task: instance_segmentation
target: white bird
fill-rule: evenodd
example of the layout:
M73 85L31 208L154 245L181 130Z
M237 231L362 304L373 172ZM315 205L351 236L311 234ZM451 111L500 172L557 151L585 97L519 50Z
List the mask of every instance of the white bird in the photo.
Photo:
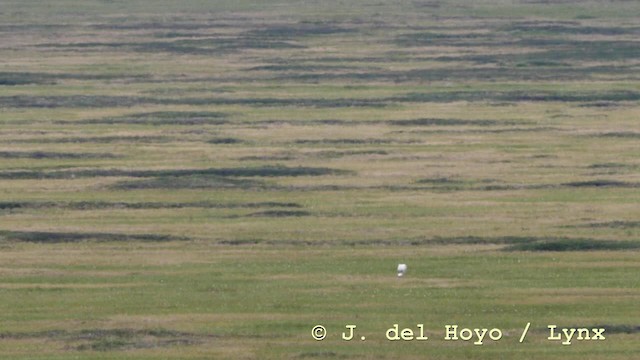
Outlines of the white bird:
M401 277L406 273L407 269L407 265L405 264L398 264L397 270L398 274L398 277Z

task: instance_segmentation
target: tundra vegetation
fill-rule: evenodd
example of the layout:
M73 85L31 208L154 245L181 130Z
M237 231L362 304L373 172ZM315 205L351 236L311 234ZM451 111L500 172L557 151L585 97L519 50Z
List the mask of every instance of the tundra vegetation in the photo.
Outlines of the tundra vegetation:
M51 0L44 2L5 0L0 8L0 357L8 359L570 359L631 359L640 352L640 256L640 3L636 1L440 0L285 1ZM548 327L605 329L606 341L563 344L547 340ZM446 324L472 329L500 329L503 338L483 344L443 341ZM425 332L428 342L390 342L384 332L395 325ZM318 323L329 329L325 341L313 341L310 330ZM339 334L350 324L357 325L355 341L342 341ZM396 264L406 263L410 271L398 280ZM524 343L517 342L528 321L532 326Z

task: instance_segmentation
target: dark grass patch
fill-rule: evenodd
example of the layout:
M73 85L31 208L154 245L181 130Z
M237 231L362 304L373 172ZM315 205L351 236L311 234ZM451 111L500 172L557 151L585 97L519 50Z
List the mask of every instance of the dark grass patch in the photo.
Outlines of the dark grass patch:
M343 139L299 139L294 141L295 144L309 144L313 145L317 144L340 145L347 145L380 144L403 143L413 143L416 141L410 140L403 140L381 139L374 138L362 139L347 138Z
M387 189L387 186L374 186L368 187L364 186L344 185L326 184L321 185L284 185L273 186L277 189L283 191L300 191L304 192L311 191L342 191L359 190L370 189L368 190L377 189ZM415 190L415 189L408 187L402 187L402 190Z
M252 238L242 239L226 239L215 242L222 245L265 245L269 246L276 245L325 246L330 245L359 246L421 246L472 245L505 245L504 250L509 251L580 251L603 250L617 250L640 249L640 242L624 242L593 239L582 239L547 237L517 236L490 237L470 236L463 236L461 237L437 237L429 238L423 237L388 239L371 239L359 240L337 239L301 240L294 239L290 240L277 240Z
M510 251L552 251L556 252L571 251L610 251L629 250L640 249L640 241L616 241L589 239L576 239L564 238L562 239L552 239L511 245L504 249Z
M156 242L179 241L189 240L189 238L169 235L153 234L127 234L105 233L82 233L60 232L19 231L12 231L0 230L0 239L7 241L37 243L68 243L90 241L104 242L111 241L142 242Z
M0 32L42 32L40 31L51 32L61 30L69 29L71 26L71 24L38 24L34 23L22 24L15 23L11 24L7 23L8 24L0 24ZM0 14L6 15L7 13L0 11Z
M308 57L301 56L296 58L295 61L303 64L310 63L348 63L352 62L381 63L387 63L395 61L392 53L389 53L390 56L341 56L337 55L331 56L320 56ZM273 58L269 60L273 63L289 64L293 63L293 59L289 58L284 58ZM416 57L417 60L433 59L431 57ZM346 89L355 85L345 85Z
M531 99L534 101L556 101L579 102L608 101L608 102L631 101L635 101L640 100L640 92L619 90L621 91L595 92L556 93L540 94L536 94L532 96L521 95L520 99Z
M623 131L621 132L608 132L595 135L599 137L611 138L615 138L636 139L640 139L640 132Z
M584 188L611 188L615 187L622 188L633 188L640 187L640 183L636 183L608 180L596 180L572 182L559 184L515 184L501 183L497 180L491 179L468 180L464 179L446 178L428 178L416 180L416 184L429 185L425 187L413 187L414 190L451 191L462 191L466 190L473 191L498 191L555 189L563 187ZM391 186L388 190L395 190ZM398 188L400 191L403 187Z
M396 130L389 133L398 133L421 134L475 134L492 133L497 134L504 133L531 132L554 131L559 131L563 130L562 128L552 127L507 127L509 128L487 129L465 129L461 130L445 129L423 130L424 129L416 130Z
M163 39L186 38L194 38L211 37L212 35L211 33L192 31L186 32L188 31L162 31L160 32L155 32L152 36L159 39Z
M632 61L638 58L639 51L633 41L577 41L561 39L520 38L507 34L500 36L473 33L467 38L459 34L450 34L436 35L427 41L430 45L459 46L463 47L494 46L502 48L509 46L517 50L523 48L536 47L539 51L515 52L508 55L498 52L487 54L475 54L452 56L421 57L409 52L388 52L386 58L353 57L349 58L304 58L286 61L277 59L272 60L274 67L269 69L278 72L275 78L306 81L353 80L389 81L398 82L423 81L484 80L489 81L504 80L547 80L560 79L565 80L598 79L604 76L624 76L628 78L629 74L637 72L637 66L632 63L624 65L617 63L624 60ZM346 67L337 73L335 68L321 68L339 61L341 66L347 61L370 62L399 61L399 60L455 62L472 62L471 66L461 66L438 69L421 68L404 70L393 70L373 67L365 68L360 67L353 71ZM598 61L599 65L590 65L581 61ZM581 58L576 53L583 54Z
M32 72L0 72L0 86L11 86L35 84L42 85L50 85L55 84L60 80L107 80L130 79L144 79L149 77L147 75L107 74L70 73L54 73Z
M386 139L299 139L294 141L294 143L299 144L352 144L350 145L357 144L388 144L392 142L392 140Z
M254 238L246 239L226 239L217 241L218 244L231 245L253 245L257 244L270 245L293 245L316 246L336 245L359 246L419 246L442 245L496 245L515 244L538 241L542 238L530 237L483 237L470 236L466 237L441 237L427 238L423 237L391 239L377 239L355 240L343 239L295 240L281 240L259 239Z
M503 102L526 101L554 101L583 102L606 101L614 103L621 101L636 101L640 99L640 93L632 91L578 92L526 91L496 92L492 91L450 91L452 92L412 93L387 98L367 99L277 98L166 98L115 96L8 96L0 97L0 107L6 107L23 108L27 107L44 108L71 107L127 107L148 104L221 105L276 106L331 107L383 107L395 102L440 102L463 101L486 101ZM412 74L407 74L407 80L420 79ZM106 120L101 123L120 123L117 117L113 121ZM440 71L446 76L453 74L448 71ZM484 75L490 70L479 69ZM463 74L463 78L468 78L470 74ZM87 123L96 123L94 119ZM130 121L136 121L134 116ZM96 119L99 124L102 119ZM349 76L343 74L339 76Z
M251 124L262 125L278 125L287 124L299 126L303 126L307 125L311 126L318 125L334 125L338 126L349 125L356 125L362 122L346 120L338 119L330 119L308 120L289 120L271 119L266 120L262 120L251 122ZM377 124L381 121L367 120L365 124Z
M447 62L471 62L479 66L493 65L497 68L488 70L490 74L502 79L550 79L552 75L565 80L576 79L580 77L592 79L602 76L620 76L636 68L634 65L620 65L612 62L589 66L585 65L580 66L581 59L573 58L563 52L547 49L538 52L525 54L511 54L489 55L485 54L454 56L441 56L431 59L436 61ZM464 73L475 78L482 78L482 67L471 67L462 69L447 69L454 80ZM437 76L434 70L430 70L430 77ZM543 72L543 74L535 74L535 72ZM586 42L583 46L590 46ZM510 44L514 47L518 44Z
M206 39L184 40L180 40L176 42L160 45L178 45L178 53L181 47L195 47L206 52L214 52L249 49L303 49L305 46L295 42L287 41L283 41L276 39L260 37L241 36L234 38L222 38ZM152 44L146 44L151 50L155 50L157 46L149 46Z
M461 184L466 183L463 181L458 179L454 179L445 177L440 177L436 178L426 178L420 179L416 181L417 183L436 184Z
M339 151L331 150L329 151L321 151L313 153L311 155L322 158L339 158L349 156L372 155L388 155L389 153L384 150L351 150Z
M119 351L135 349L160 348L175 346L200 344L213 336L163 329L140 329L117 328L115 329L86 329L74 331L64 330L51 330L35 332L12 333L8 332L0 333L0 339L40 339L48 341L61 341L73 347L79 351Z
M288 154L284 154L282 155L264 155L246 156L237 158L237 160L242 161L270 161L268 162L277 161L285 161L292 160L296 159L296 157L292 155Z
M442 102L465 101L496 101L519 102L525 101L538 102L578 102L601 101L635 101L640 100L640 92L631 91L583 92L522 91L508 91L504 92L484 91L455 91L451 92L425 93L409 93L399 96L383 99L387 101L412 102Z
M434 178L424 178L416 180L416 183L422 185L429 185L428 189L436 191L458 191L467 190L471 189L474 183L473 181L452 178L442 177L436 177Z
M623 229L640 228L640 221L610 221L612 222L607 222L591 223L579 225L565 226L570 227L577 228L575 227L588 228L602 228Z
M624 76L633 71L633 67L624 68L612 65L602 65L587 67L548 66L541 69L540 63L551 64L552 60L528 59L514 59L512 65L504 64L504 59L494 59L487 56L484 60L487 64L496 61L498 66L490 68L482 67L462 67L435 69L387 70L377 70L333 72L313 72L301 70L297 72L289 72L275 73L272 80L284 80L309 82L332 81L383 81L396 83L434 81L463 81L474 80L497 81L527 80L531 81L556 80L582 80L605 76ZM465 58L443 57L435 60L444 61L457 61L469 60ZM474 61L480 61L480 56L473 56ZM557 60L556 63L563 64Z
M244 33L246 37L262 39L291 39L303 37L338 34L352 32L355 30L353 29L346 28L329 23L319 22L299 22L301 23L291 24L271 25L249 31Z
M223 168L189 169L145 170L101 169L86 169L70 170L48 171L27 170L11 171L0 171L0 179L63 179L85 177L138 177L142 178L149 177L178 177L201 176L234 177L265 177L306 176L341 175L350 173L349 171L343 170L320 167L289 167L278 165L274 166Z
M23 208L28 207L27 203L23 202L0 202L0 210L8 210L19 209Z
M526 236L514 236L492 237L468 236L463 236L459 237L438 237L428 240L430 243L442 245L508 245L532 243L534 242L543 241L545 238ZM416 242L414 239L413 245L419 245L424 243L424 240Z
M640 242L626 241L613 241L585 238L580 238L576 239L572 238L536 237L511 236L499 237L483 237L470 236L466 237L453 237L449 238L443 237L439 237L429 240L429 243L436 244L449 245L484 245L508 245L503 249L506 251L586 251L609 250L617 250L640 249ZM425 244L425 241L414 241L413 245L420 245Z
M565 64L570 61L619 61L636 59L640 54L636 41L614 39L598 40L594 39L584 40L572 38L576 35L603 35L607 36L636 35L640 33L640 27L603 27L581 26L577 24L549 24L517 23L497 28L486 27L487 32L480 33L476 32L461 33L441 32L422 32L397 35L391 42L403 48L417 46L498 47L510 46L516 49L524 47L536 47L541 50L533 53L513 54L479 55L470 55L485 63L507 64L527 63L532 64L536 62L544 64L552 64L556 63Z
M0 210L16 210L57 208L73 210L89 210L112 209L170 209L193 208L217 208L221 209L236 208L301 208L302 205L292 202L259 202L237 203L224 203L204 201L200 202L147 202L93 201L71 201L67 202L63 201L5 201L0 203Z
M388 105L389 101L382 99L353 99L345 98L335 99L313 98L184 98L165 98L130 96L103 96L83 95L61 96L41 96L15 95L13 96L0 96L0 107L7 108L58 108L62 107L77 108L130 107L140 105L200 105L204 106L219 105L241 105L263 107L297 106L302 107L336 108L349 107L384 107ZM117 119L101 121L104 119L86 120L87 124L102 123L108 124L127 123ZM63 124L70 123L82 124L83 121L58 121ZM137 121L135 116L132 120L129 116L130 121Z
M309 216L312 214L308 211L296 210L268 210L264 211L256 212L246 215L248 217L296 217Z
M83 95L61 96L42 96L17 95L13 96L0 96L0 107L11 108L58 108L62 107L93 108L118 107L129 107L137 105L158 103L158 101L148 98L124 96L103 96Z
M296 208L300 208L303 206L299 204L291 202L260 202L258 203L245 203L240 207L283 207Z
M640 325L616 324L606 324L602 325L598 324L599 325L594 325L586 326L582 325L578 326L574 326L573 328L586 328L590 329L597 328L595 329L601 328L605 328L605 334L635 334L640 333Z
M43 73L12 72L0 72L0 86L11 86L33 84L51 84L55 83L53 78L47 74Z
M221 137L219 138L215 138L208 140L207 139L207 143L214 144L236 144L243 143L243 140L235 138L225 137Z
M542 91L452 91L444 92L410 93L402 95L383 98L356 99L344 98L335 99L319 98L225 98L221 97L209 98L163 98L128 96L92 96L88 95L60 96L30 96L26 95L0 96L0 107L9 108L58 108L62 107L81 108L130 107L138 105L200 105L204 106L219 105L239 105L259 107L280 107L284 106L330 108L359 107L385 107L395 103L419 102L489 101L498 103L527 101L534 102L572 102L581 103L599 101L619 102L640 100L640 92L632 91L588 91L564 92ZM224 114L212 113L204 116L207 120L199 120L203 115L175 112L135 114L121 117L72 121L58 121L54 123L69 124L120 124L125 123L156 124L188 124L225 123ZM406 81L419 79L409 74ZM488 70L481 70L486 75ZM183 115L183 119L175 118ZM163 113L169 116L164 118ZM465 75L465 80L470 77Z
M580 107L591 108L606 108L615 107L619 106L619 104L615 102L605 101L597 101L593 102L590 102L577 105Z
M240 188L244 189L263 188L266 186L263 182L254 180L229 178L228 177L208 175L190 175L186 176L161 176L142 180L120 181L110 186L111 189L122 190L159 189L211 189Z
M172 19L169 21L126 21L105 23L93 24L89 25L91 28L99 30L167 30L172 31L179 30L183 31L192 30L207 30L213 28L225 28L230 26L221 22L197 21L193 19L181 20Z
M312 120L308 121L306 120L301 123L305 124L308 123L312 124L329 125L339 125L352 124L355 122L353 121L346 120L332 119L321 119L319 120ZM367 122L367 124L372 124L377 122L372 121L371 122Z
M139 136L107 136L93 137L95 136L87 137L67 137L53 138L49 137L45 138L34 138L10 140L11 142L16 143L81 143L116 143L120 142L129 143L147 143L166 142L175 140L175 138L167 136L153 136L141 135Z
M596 180L573 182L558 184L516 184L502 183L498 180L494 179L462 179L443 177L437 177L435 178L429 178L419 179L415 181L416 184L429 185L428 187L414 187L414 189L419 190L450 191L468 190L473 191L498 191L521 190L531 190L554 189L564 187L587 188L605 188L609 187L630 188L640 187L640 183L634 183L609 180Z
M456 126L467 125L484 126L507 125L511 125L511 122L492 120L475 120L453 119L431 118L424 118L420 119L398 120L392 120L387 122L388 124L398 126Z
M334 71L357 70L365 70L363 67L355 66L340 65L324 64L273 64L269 65L264 65L251 67L246 70L251 71L263 71L286 72L297 72L302 71L306 72L323 71ZM368 66L366 70L378 69L374 67Z
M48 43L36 45L37 47L46 48L82 51L92 51L115 50L131 51L145 53L163 53L197 55L217 55L226 53L232 51L238 51L250 49L300 49L305 47L303 45L289 41L284 41L268 38L257 38L245 36L229 37L208 36L208 37L181 39L162 40L142 42L86 42L64 43Z
M138 91L141 94L151 95L156 96L184 96L191 93L196 93L200 94L207 93L214 94L235 93L235 90L225 87L212 88L212 87L203 86L196 88L191 87L187 89L183 88L163 88L165 87L147 89ZM178 83L181 82L187 82L189 81L181 77L177 77L172 79L170 79ZM156 82L163 82L161 79Z
M306 107L329 108L360 107L384 107L389 104L383 99L367 99L345 98L330 99L324 98L204 98L200 99L194 98L187 98L183 99L169 100L173 104L199 105L241 105L261 107L274 107L289 106Z
M184 174L199 174L206 175L206 174L231 177L263 177L304 176L312 176L335 175L349 173L345 171L327 168L315 167L303 167L267 166L262 167L230 168L218 168L198 170L178 170L166 172L159 172L163 175L180 176Z
M125 124L148 125L208 125L206 124L218 125L229 123L225 118L227 114L219 112L202 111L188 112L163 111L161 112L155 112L137 113L114 117L109 117L98 119L87 119L75 121L64 121L65 124Z
M548 60L538 60L532 59L534 60L528 60L514 64L515 67L568 67L572 65L566 62L560 62Z
M136 347L136 343L129 338L122 338L114 336L106 336L104 337L93 341L89 344L85 345L84 344L77 347L76 349L81 351L85 350L98 351L113 351L129 349Z
M561 185L571 187L579 187L577 188L586 187L619 187L630 188L639 187L640 184L613 180L598 179L598 180L581 181L565 183Z
M79 351L87 350L96 351L114 351L130 349L140 349L201 344L206 337L192 333L160 329L160 330L107 329L97 329L95 330L84 330L72 335L69 340L83 340L87 342L76 347Z
M447 44L448 46L452 46L468 44L470 40L477 43L477 44L495 41L493 33L453 33L433 32L429 31L427 32L423 32L398 35L394 40L393 43L402 47L427 46Z
M431 178L424 178L416 180L416 183L422 185L429 185L429 189L437 191L451 191L474 190L507 190L507 188L501 188L509 185L493 184L498 180L490 179L464 179L448 177L433 177ZM489 185L477 185L479 184L491 184Z
M121 157L111 153L74 153L58 152L36 151L0 151L0 158L11 159L93 159L116 158Z
M259 239L232 239L230 240L223 240L217 241L217 244L222 245L230 245L234 246L249 245L255 245L259 244L263 242L263 240Z
M640 168L640 165L632 164L626 164L620 163L609 162L605 163L595 163L588 166L585 168L592 170L591 175L593 176L614 175L618 175L627 172L635 170Z
M628 167L631 165L620 163L606 162L608 163L595 163L588 166L589 169L618 169Z
M146 42L87 42L65 43L47 43L36 45L41 48L56 49L63 49L66 51L112 51L116 50L133 52L150 53L171 53L197 55L211 55L221 53L219 49L214 47L200 46L192 45L197 41L203 41L204 39L191 40L189 39L181 40L156 41Z
M523 183L502 183L498 180L490 179L452 179L442 180L436 179L418 179L409 184L393 185L360 186L354 185L347 186L343 185L316 185L294 186L278 186L279 189L293 191L336 191L361 190L412 191L453 192L458 191L511 191L534 190L556 189L563 188L592 188L596 189L600 188L604 189L609 188L636 188L640 187L640 183L635 183L608 181L590 181L560 184L552 183L535 183L531 184Z
M454 190L459 190L471 186L472 182L459 179L444 177L437 177L435 178L424 178L416 180L416 184L426 184L434 186L445 189Z
M471 190L492 191L501 191L520 190L545 189L556 188L557 186L553 184L491 184L489 185L479 186L470 188Z
M573 22L569 23L549 22L535 22L527 21L525 22L520 22L505 26L499 29L501 31L513 32L517 34L526 35L549 35L553 36L562 35L607 35L612 36L634 34L640 34L640 28L636 27L617 27L597 26L582 26L578 23Z
M426 191L439 192L468 191L513 191L537 189L544 189L555 188L558 186L543 184L526 185L514 184L496 184L477 186L473 181L468 184L458 185L433 185L429 184L423 185L418 184L404 185L381 185L369 186L347 185L313 185L291 186L283 186L279 185L273 187L280 190L291 191L338 191L367 190L402 191Z
M491 129L475 129L463 131L461 132L472 133L495 133L493 134L516 132L531 132L554 131L559 131L563 130L562 128L552 127L511 127L513 128Z
M512 59L526 59L530 61L534 60L557 61L561 62L570 61L590 61L611 62L637 59L640 55L640 49L636 41L618 40L593 40L587 41L544 38L525 38L518 41L518 45L527 46L535 46L544 48L547 51L523 55L516 55Z

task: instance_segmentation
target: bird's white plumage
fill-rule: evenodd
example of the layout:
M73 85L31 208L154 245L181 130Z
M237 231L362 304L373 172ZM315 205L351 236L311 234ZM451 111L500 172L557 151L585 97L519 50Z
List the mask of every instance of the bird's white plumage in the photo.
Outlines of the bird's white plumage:
M406 273L407 269L407 265L402 263L400 265L399 263L397 269L398 277L401 277Z

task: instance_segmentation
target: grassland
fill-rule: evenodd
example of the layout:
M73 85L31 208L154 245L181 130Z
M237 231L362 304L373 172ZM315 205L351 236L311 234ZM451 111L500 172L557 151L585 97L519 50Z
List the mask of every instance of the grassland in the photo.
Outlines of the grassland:
M56 1L0 1L0 359L632 359L640 352L640 281L638 277L640 240L640 43L640 5L633 1L284 1ZM503 340L481 346L443 340L445 324L503 330ZM570 346L547 340L549 323L564 327L605 327L606 340L575 342ZM413 328L422 322L430 341L391 342L384 335L393 324ZM351 323L366 340L342 341L339 334ZM325 341L313 341L310 330L319 323L330 331ZM397 279L394 270L400 261L409 264L407 278ZM517 340L528 321L532 329L523 344Z

